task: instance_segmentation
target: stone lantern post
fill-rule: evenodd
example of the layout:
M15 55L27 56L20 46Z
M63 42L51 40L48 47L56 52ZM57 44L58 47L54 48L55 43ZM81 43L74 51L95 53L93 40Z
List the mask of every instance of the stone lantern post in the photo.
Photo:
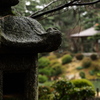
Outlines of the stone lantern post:
M37 54L43 52L50 52L56 50L59 46L61 42L61 33L56 29L48 29L46 32L43 28L39 22L38 22L34 19L27 17L17 16L13 16L12 12L11 11L11 6L18 4L18 0L1 0L0 3L0 12L0 100L5 100L8 98L16 98L13 100L38 100L37 91L38 83L37 78L38 74L37 57L38 59Z

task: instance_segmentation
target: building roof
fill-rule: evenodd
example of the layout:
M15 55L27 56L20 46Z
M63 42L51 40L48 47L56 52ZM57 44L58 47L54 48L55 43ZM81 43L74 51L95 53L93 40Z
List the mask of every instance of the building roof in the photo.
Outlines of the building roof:
M71 37L83 37L92 36L100 32L100 31L95 30L95 28L93 27L90 28L85 30L75 34L72 34Z

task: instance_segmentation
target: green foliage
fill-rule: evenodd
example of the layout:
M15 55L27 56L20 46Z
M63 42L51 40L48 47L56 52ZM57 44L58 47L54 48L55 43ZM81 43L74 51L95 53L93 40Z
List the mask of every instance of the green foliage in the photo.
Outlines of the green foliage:
M50 63L51 68L52 67L56 64L60 64L61 63L57 60L51 60Z
M48 58L49 60L53 60L57 58L56 55L52 55L48 56Z
M84 69L84 67L80 66L75 69L79 70Z
M97 76L100 77L100 72L97 72Z
M95 73L95 71L94 70L90 70L89 73L90 75L94 75Z
M98 33L90 37L89 38L89 39L95 42L99 39L100 39L100 33Z
M96 71L100 70L100 66L99 62L94 62L93 61L92 66L94 69L93 68L94 72L98 72Z
M57 92L61 95L64 93L65 94L67 93L65 92L71 89L74 88L73 82L72 84L70 81L61 80L59 80L55 82L52 86L56 91Z
M26 6L25 5L26 0L20 0L19 4L13 7L14 8L14 12L18 15L22 15L20 16L25 15Z
M74 82L63 80L58 80L58 81L54 83L52 87L54 88L54 95L55 95L53 100L73 100L74 97L74 100L82 100L86 98L93 97L95 95L95 91L93 90L91 86L88 86L85 84L80 87L74 87L76 86L72 83Z
M47 58L45 57L43 57L39 59L39 74L44 75L46 75L49 79L50 81L51 79L51 77L57 78L59 75L63 73L63 70L61 64L56 60L51 60L51 61Z
M86 77L84 72L80 72L79 75L81 78L85 78Z
M62 58L62 64L66 64L71 62L72 60L72 56L68 54L66 56L65 54Z
M50 78L49 79L51 78L49 77L58 77L61 73L62 75L63 70L61 64L56 60L51 60L50 64L49 62L50 65L46 67L42 68L39 68L39 74L45 75ZM43 66L44 62L43 64L43 61L41 65ZM43 60L44 60L44 59L43 58Z
M73 100L73 98L74 96L74 100L83 100L87 98L89 98L95 96L95 92L92 88L88 86L86 86L79 88L75 87L74 89L70 91L70 95L72 98L69 100Z
M33 13L37 11L37 10L41 10L35 6L39 6L40 5L37 1L29 0L27 1L31 3L29 4L26 3L26 6L27 12L25 12L25 15L29 16L29 14L30 16L32 12Z
M51 87L45 86L40 86L39 89L39 100L73 100L74 97L74 100L83 100L83 99L95 96L95 92L91 85L86 85L89 83L85 82L86 83L82 84L83 82L82 80L79 84L78 82L78 86L75 86L74 83L76 82L65 80L59 80L55 82ZM79 85L80 83L81 85L81 86ZM80 79L79 80L80 82Z
M39 74L46 75L48 77L52 76L53 68L49 67L44 67L46 68L40 68L39 70Z
M39 77L39 83L43 83L47 81L48 81L48 80L47 76L39 74L38 79Z
M71 81L75 86L76 87L80 88L83 87L88 86L92 88L93 89L94 89L94 85L91 83L92 82L86 79L76 79Z
M100 67L99 63L94 63L91 65L95 68L89 71L90 76L91 75L97 75L98 78L100 75Z
M92 62L91 60L85 60L82 62L82 66L85 68L87 68L91 66Z
M100 19L99 13L96 9L92 9L91 11L91 9L87 9L86 12L85 16L84 14L83 17L84 21L81 23L83 23L85 28L89 28L94 26L95 23L99 23L100 22L99 17ZM99 8L97 6L97 5L95 7ZM99 4L99 6L100 6L100 5ZM85 10L85 9L84 8L84 10ZM85 18L85 19L84 20L84 18Z
M57 76L63 73L63 68L62 70L61 64L57 63L59 64L56 64L52 66L53 70L52 72L52 76Z
M95 24L95 30L99 31L100 29L100 24L96 23L98 24Z
M97 55L95 54L93 54L89 57L93 60L97 60Z
M39 86L39 97L38 95L39 99L40 100L51 100L52 97L51 92L51 88L47 86ZM53 100L53 99L52 98L52 100Z
M82 87L81 90L81 95L83 95L83 99L85 96L85 98L95 96L95 93L94 88L93 90L91 86L84 86L86 87Z
M39 68L43 68L48 66L49 64L50 66L50 60L49 59L45 57L41 57L38 61L38 64Z
M84 56L83 54L79 53L78 52L75 56L77 60L82 60Z

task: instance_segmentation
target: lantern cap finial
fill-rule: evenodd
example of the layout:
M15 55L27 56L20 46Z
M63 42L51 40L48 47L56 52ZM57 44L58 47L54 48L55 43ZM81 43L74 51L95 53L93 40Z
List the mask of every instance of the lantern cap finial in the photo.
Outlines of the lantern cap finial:
M17 5L19 2L19 0L0 0L0 8L5 8L8 7L6 8Z

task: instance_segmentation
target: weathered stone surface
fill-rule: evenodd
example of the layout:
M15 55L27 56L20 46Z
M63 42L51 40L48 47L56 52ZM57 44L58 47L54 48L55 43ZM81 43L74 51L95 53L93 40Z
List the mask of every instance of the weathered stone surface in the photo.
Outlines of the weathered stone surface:
M0 70L0 100L4 99L3 98L3 72L4 71Z
M40 23L35 20L28 17L9 16L6 17L2 17L4 18L0 19L0 26L1 26L0 30L0 34L1 50L3 49L7 50L5 49L7 48L9 52L12 48L13 51L19 50L23 52L23 49L30 52L32 51L33 52L45 52L52 51L58 49L59 46L61 42L61 34L58 30L54 29L48 29L48 31L45 31L41 25Z
M38 91L37 93L38 85L38 81L37 77L38 73L37 60L38 57L37 56L38 52L47 52L52 51L58 49L59 46L61 42L61 33L56 29L51 28L46 31L43 28L40 23L35 20L28 17L24 17L10 16L8 14L8 16L0 18L0 77L0 100L4 100L6 99L5 95L6 95L4 91L3 90L7 91L4 88L6 83L9 81L5 82L4 81L4 80L11 79L11 77L4 78L5 75L9 76L8 74L12 73L12 75L13 77L15 72L19 78L18 74L20 74L20 75L24 73L25 77L23 75L22 79L23 77L22 81L25 83L21 84L24 86L23 92L19 98L18 100L38 100ZM12 87L12 84L11 86L7 84L7 86ZM13 80L9 80L12 82L13 82ZM14 96L13 92L12 95ZM14 88L15 90L17 89L15 88ZM19 95L19 93L16 94ZM19 54L16 54L17 53ZM19 86L20 88L20 85ZM10 89L11 91L11 88ZM9 93L8 94L9 96Z
M29 55L25 54L27 55L22 55L18 54L20 55L14 54L15 55L8 54L6 55L2 54L4 55L0 55L0 100L8 100L6 99L5 98L5 94L3 94L3 87L5 87L3 83L4 82L3 78L4 73L15 73L19 74L20 73L24 73L25 75L25 81L23 85L25 86L24 88L23 95L21 93L20 95L22 95L21 97L17 97L18 99L19 100L39 100L37 99L38 97L38 92L37 94L38 84L38 74L37 59L37 54ZM10 95L14 95L13 93ZM14 85L18 84L16 83L17 84L12 84ZM19 85L15 86L18 87L18 86ZM8 85L9 87L9 84Z

